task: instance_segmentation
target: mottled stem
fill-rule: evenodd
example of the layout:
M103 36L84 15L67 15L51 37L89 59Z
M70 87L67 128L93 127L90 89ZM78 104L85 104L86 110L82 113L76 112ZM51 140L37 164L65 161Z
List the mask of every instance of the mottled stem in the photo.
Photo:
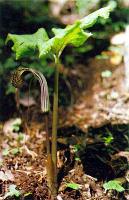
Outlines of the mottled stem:
M57 192L57 131L58 115L58 88L59 72L59 58L57 57L55 57L55 70L54 85L54 95L53 110L53 116L52 131L52 159L54 167L54 175L53 173L54 179L54 183L56 190L56 194Z

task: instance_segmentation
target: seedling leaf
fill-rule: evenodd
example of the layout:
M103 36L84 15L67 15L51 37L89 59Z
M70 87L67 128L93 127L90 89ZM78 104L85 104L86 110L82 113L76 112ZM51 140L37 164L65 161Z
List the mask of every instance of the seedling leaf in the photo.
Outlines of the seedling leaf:
M17 132L21 129L20 128L22 122L20 118L16 118L13 123L12 126L12 130Z
M2 155L5 156L9 155L9 150L10 149L6 148L2 151Z
M21 193L20 192L20 191L16 189L16 185L12 184L9 186L9 192L8 192L5 194L4 199L8 198L6 197L11 197L16 196L14 197L19 197Z
M79 144L77 144L73 146L73 148L74 152L78 152L81 148L81 145Z
M112 181L108 181L108 182L103 184L104 189L107 190L116 190L118 192L123 192L125 189L121 186L119 181L115 180L110 180Z
M67 187L68 187L75 190L79 190L80 189L80 185L75 183L67 183Z
M19 133L18 137L17 138L18 142L20 142L24 140L25 135L23 133Z
M75 157L76 162L77 161L81 161L79 157Z
M21 152L21 149L19 148L13 148L11 151L12 154L15 155Z

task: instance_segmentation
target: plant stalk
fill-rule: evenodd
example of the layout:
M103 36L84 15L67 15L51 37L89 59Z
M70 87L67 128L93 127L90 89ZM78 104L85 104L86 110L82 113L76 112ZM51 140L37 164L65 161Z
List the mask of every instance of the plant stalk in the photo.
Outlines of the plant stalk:
M47 155L50 154L50 145L49 136L48 123L49 114L47 113L45 113L45 117L46 131L46 143Z
M58 90L59 74L59 59L56 55L55 60L55 70L54 85L54 95L53 110L53 115L52 130L52 158L54 169L54 174L53 172L54 180L54 184L56 189L56 193L55 196L57 193L57 131L58 115Z
M53 194L55 190L54 182L53 169L54 171L53 166L53 164L51 155L50 146L49 134L48 123L49 114L47 112L45 115L46 132L46 141L47 157L47 166L46 164L47 172L47 178L48 186L50 190L50 196L52 196L52 194ZM53 199L53 198L54 197L50 198Z

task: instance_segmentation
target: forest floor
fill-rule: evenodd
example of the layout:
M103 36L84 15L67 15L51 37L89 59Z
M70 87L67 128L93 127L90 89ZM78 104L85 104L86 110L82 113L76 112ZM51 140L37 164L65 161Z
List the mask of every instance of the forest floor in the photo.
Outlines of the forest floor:
M68 107L59 107L58 150L58 179L59 189L58 200L114 200L124 200L129 199L128 189L129 173L128 169L129 153L129 95L125 89L124 82L124 69L123 65L115 66L111 64L108 60L99 60L93 59L88 62L86 67L79 65L74 68L66 70L68 91L70 93L71 105ZM18 119L11 119L1 125L1 139L0 146L1 150L0 159L0 199L4 199L4 195L9 195L8 188L10 184L16 185L21 194L20 199L30 200L49 199L48 193L49 189L46 182L46 173L45 134L43 121L43 117L38 107L34 106L30 109L30 119L28 125L23 123ZM103 187L104 183L113 179L122 181L125 191L120 193L114 190L106 192ZM8 198L13 200L13 197ZM51 122L51 114L50 119Z

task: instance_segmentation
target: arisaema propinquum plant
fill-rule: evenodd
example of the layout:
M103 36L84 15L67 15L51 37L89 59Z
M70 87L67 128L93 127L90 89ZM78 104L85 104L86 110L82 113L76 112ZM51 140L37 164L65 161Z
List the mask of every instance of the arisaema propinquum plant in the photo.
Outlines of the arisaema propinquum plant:
M52 197L54 198L57 194L57 187L58 189L57 182L57 135L58 113L58 86L60 63L60 58L62 53L64 49L67 45L71 45L77 47L78 47L84 44L88 38L92 36L91 32L85 31L85 30L93 26L96 22L99 17L106 19L109 17L110 8L109 6L100 9L85 17L77 21L72 25L69 25L62 29L60 28L53 28L52 31L55 37L49 38L47 33L45 29L43 28L38 29L36 33L28 35L24 35L8 34L6 42L10 41L10 40L14 43L12 47L12 49L16 54L16 60L21 59L27 56L31 56L32 55L38 50L39 58L48 56L49 55L54 60L55 64L54 90L54 92L53 99L54 97L53 106L53 112L52 133L52 141L51 150L50 154L48 158L49 159L49 163L51 163L51 168L49 164L49 170L47 171L49 178L49 182L48 184L50 188ZM33 71L31 70L32 73L36 73ZM41 98L46 98L45 96ZM23 73L24 69L23 71L20 73Z

